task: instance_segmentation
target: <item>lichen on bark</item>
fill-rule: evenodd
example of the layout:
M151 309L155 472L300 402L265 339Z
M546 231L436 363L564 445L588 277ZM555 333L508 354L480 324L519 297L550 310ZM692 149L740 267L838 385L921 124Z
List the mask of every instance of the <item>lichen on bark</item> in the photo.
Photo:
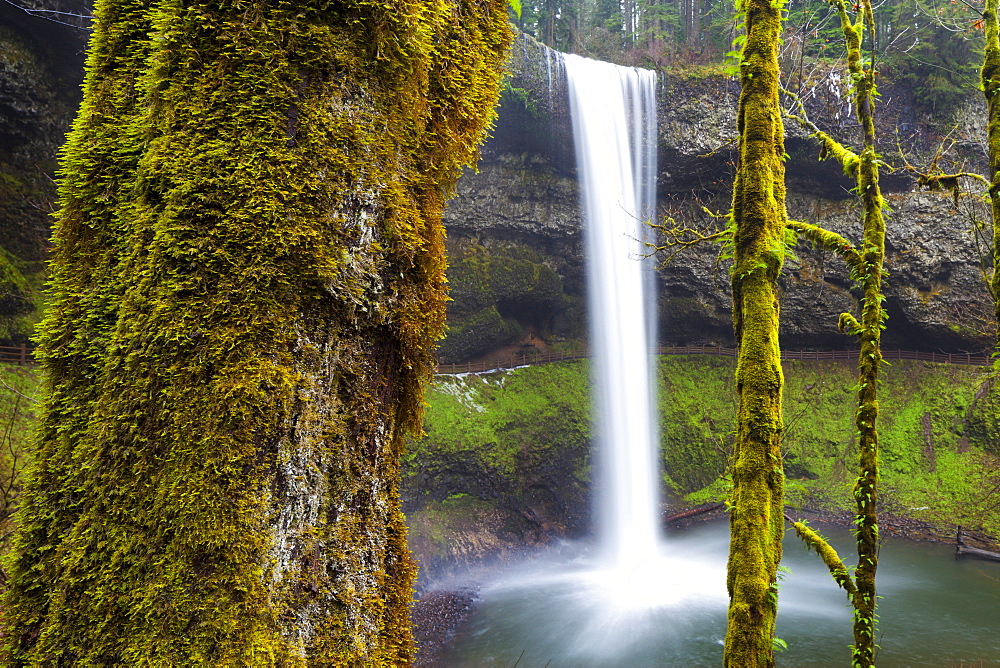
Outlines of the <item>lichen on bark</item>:
M8 663L233 664L403 664L413 656L408 620L414 566L407 550L398 494L398 460L407 434L419 429L423 383L431 372L446 301L441 210L462 165L470 163L491 119L510 30L501 0L272 3L203 1L146 3L104 0L98 4L82 109L65 154L50 313L39 342L50 386L34 470L26 489L7 596L5 652Z

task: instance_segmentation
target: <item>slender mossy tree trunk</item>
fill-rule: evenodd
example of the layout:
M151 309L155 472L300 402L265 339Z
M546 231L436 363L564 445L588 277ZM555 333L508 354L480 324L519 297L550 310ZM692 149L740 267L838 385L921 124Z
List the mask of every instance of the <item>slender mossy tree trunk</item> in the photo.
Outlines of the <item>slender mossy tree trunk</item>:
M781 6L768 0L745 0L742 4L747 34L740 67L742 89L738 109L739 159L733 192L733 313L738 352L736 377L739 406L732 468L733 489L730 503L731 541L727 579L730 601L723 663L730 667L770 666L774 663L772 643L777 605L776 574L781 555L783 528L783 477L781 453L783 377L778 340L779 307L776 281L783 263L786 220L783 127L778 95L779 71L777 55L781 29Z
M50 311L39 339L49 390L34 467L25 490L4 609L6 662L11 665L64 664L141 665L407 664L413 654L408 622L413 573L398 499L398 459L406 435L419 427L422 384L432 371L434 343L442 328L445 296L441 210L461 166L470 162L490 120L509 37L505 2L464 0L246 3L98 1L81 113L64 156Z
M886 315L883 307L882 280L884 268L886 226L883 213L885 206L879 187L879 162L875 149L874 105L876 72L873 61L865 62L862 51L862 37L866 30L872 36L874 23L870 0L861 0L857 20L851 21L845 3L839 0L834 3L839 13L847 51L848 68L853 82L852 94L862 132L863 147L859 155L850 151L802 117L796 117L811 129L822 145L822 156L837 158L846 173L855 178L857 192L862 204L862 243L859 249L842 237L813 225L793 222L789 225L826 248L841 255L863 290L860 320L847 313L841 314L839 325L843 331L857 336L860 342L859 373L855 422L858 435L859 469L853 492L856 505L855 523L858 564L852 579L832 548L817 534L799 523L793 525L806 543L816 548L829 567L836 581L844 587L855 609L854 624L853 666L875 666L876 576L879 545L879 534L876 509L878 478L878 387L882 358L880 343Z
M984 60L981 72L981 82L986 101L988 113L987 139L990 170L988 177L988 194L991 207L993 232L992 253L993 267L990 284L995 307L997 349L1000 350L1000 273L997 269L1000 265L1000 21L998 21L998 0L986 0L983 15L983 21L985 33Z

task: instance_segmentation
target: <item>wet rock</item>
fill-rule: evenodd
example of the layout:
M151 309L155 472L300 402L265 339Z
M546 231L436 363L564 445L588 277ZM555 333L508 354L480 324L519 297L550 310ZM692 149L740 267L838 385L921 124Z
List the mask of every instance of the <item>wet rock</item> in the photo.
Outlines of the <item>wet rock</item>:
M463 361L530 331L552 340L585 336L583 238L564 80L557 57L529 38L521 38L513 50L510 81L493 138L484 148L479 173L465 174L446 212L454 299L449 320L452 330L442 347L447 361ZM883 342L888 347L954 352L980 351L989 345L991 308L980 261L984 240L973 235L974 219L987 219L976 197L962 196L956 204L950 193L916 191L915 179L902 165L928 165L939 143L936 127L916 114L911 91L888 80L880 83L879 140L885 152L899 144L906 157L893 150L881 180L888 204L887 310L890 318ZM692 77L666 73L661 79L659 94L659 221L671 216L680 225L714 231L721 222L706 215L702 207L721 213L728 211L735 153L735 106L739 88L732 79L719 76ZM682 345L732 345L729 279L718 246L704 245L682 253L658 271L661 343ZM840 312L856 310L858 295L840 259L800 243L782 278L782 344L791 348L841 349L854 347L854 340L841 334L836 325ZM800 127L787 123L788 210L792 217L826 226L859 242L859 212L851 191L853 184L832 161L817 161L818 147ZM512 285L502 296L474 285L462 268L470 245L482 249L483 258L500 266L514 257L530 257L530 265L553 273L543 300L531 280ZM826 79L815 81L805 100L811 116L821 126L849 144L858 130L844 101L846 82ZM951 151L970 170L985 168L983 150L973 138L983 136L984 104L972 93L954 118L966 140ZM527 266L513 270L530 277L533 270Z
M466 586L453 590L437 590L425 592L415 603L412 614L414 629L414 638L417 644L416 666L432 666L449 643L455 633L472 612L477 593L475 588Z

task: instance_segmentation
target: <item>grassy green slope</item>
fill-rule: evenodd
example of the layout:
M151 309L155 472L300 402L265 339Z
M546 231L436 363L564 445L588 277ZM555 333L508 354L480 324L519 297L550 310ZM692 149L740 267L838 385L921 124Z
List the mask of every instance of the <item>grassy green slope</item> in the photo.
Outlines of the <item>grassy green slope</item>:
M564 507L587 497L590 437L587 362L567 362L479 376L440 377L429 398L425 437L411 447L405 468L411 505L466 494L485 500L515 500L531 507L524 493L541 485L553 490ZM1000 531L997 487L1000 465L994 446L969 436L969 419L979 419L977 395L987 374L981 369L896 360L886 370L881 403L882 488L885 509L899 515L937 522L977 526L993 533ZM850 512L856 453L853 422L855 373L852 363L787 362L785 461L789 505L838 512ZM734 414L733 359L709 356L661 357L659 407L665 490L681 503L691 504L725 497L724 472L731 448Z
M40 396L40 374L36 367L21 367L0 363L0 554L6 553L12 528L12 516L20 489L20 474L27 462L30 439Z

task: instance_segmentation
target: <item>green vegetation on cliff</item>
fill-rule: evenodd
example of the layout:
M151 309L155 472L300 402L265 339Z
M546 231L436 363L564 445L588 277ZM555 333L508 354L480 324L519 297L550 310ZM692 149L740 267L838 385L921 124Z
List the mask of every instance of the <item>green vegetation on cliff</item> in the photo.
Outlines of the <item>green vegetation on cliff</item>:
M500 504L515 502L534 511L531 498L521 493L538 484L550 485L568 516L587 512L579 506L589 503L590 405L587 362L576 361L480 375L440 376L431 392L425 420L426 436L411 445L404 468L404 488L413 509L460 493ZM988 371L975 367L895 360L885 371L881 389L882 508L892 514L943 524L960 524L1000 534L999 492L1000 456L993 441L976 438L991 413L983 387ZM854 515L851 491L856 478L857 442L853 417L856 407L856 368L850 363L785 361L786 388L784 393L786 501L790 506ZM723 476L732 450L734 359L714 356L662 356L659 360L659 406L664 488L676 506L723 500L730 487ZM586 531L586 525L573 525L573 530Z
M509 482L540 474L557 459L572 466L571 478L584 483L589 479L588 468L590 432L589 390L586 361L578 361L536 366L512 371L478 375L438 376L429 396L430 405L425 424L426 436L413 444L404 458L406 475L422 472L433 476L438 468L463 460L468 469L496 479L501 486L507 486ZM432 493L445 496L468 489L443 489L437 486Z

